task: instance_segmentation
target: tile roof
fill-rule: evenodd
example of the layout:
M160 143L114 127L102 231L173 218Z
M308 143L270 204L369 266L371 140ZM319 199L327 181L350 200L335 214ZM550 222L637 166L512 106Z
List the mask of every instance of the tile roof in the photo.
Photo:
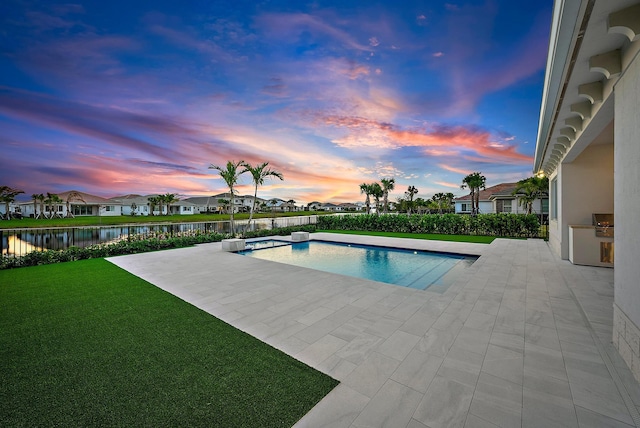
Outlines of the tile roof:
M479 200L482 201L489 201L492 196L503 196L510 195L513 190L514 190L517 183L502 183L491 187L487 187L485 190L481 190ZM460 201L471 200L471 194L460 197L453 199L456 201Z

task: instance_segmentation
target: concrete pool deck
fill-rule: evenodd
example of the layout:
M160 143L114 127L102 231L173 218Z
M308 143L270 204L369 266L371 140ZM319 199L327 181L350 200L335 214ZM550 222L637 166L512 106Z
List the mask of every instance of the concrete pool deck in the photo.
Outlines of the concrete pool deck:
M113 263L342 382L297 423L295 427L539 427L637 427L640 404L640 388L611 343L612 333L613 269L577 266L554 256L543 240L495 240L491 245L316 233L311 238L480 255L479 259L443 293L417 290L256 259L221 251L221 243L199 245L195 247L108 258Z

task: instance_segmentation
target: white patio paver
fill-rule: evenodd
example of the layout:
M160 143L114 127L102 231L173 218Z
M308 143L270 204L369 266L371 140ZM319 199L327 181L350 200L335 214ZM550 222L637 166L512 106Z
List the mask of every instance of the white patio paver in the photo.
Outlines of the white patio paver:
M339 380L340 384L295 425L299 427L512 427L554 427L637 426L640 403L640 388L611 344L613 284L613 269L575 266L554 256L543 240L497 240L488 245L325 234L316 233L313 238L473 254L482 256L443 293L417 290L255 259L221 251L221 243L201 245L197 247L109 258L111 262Z

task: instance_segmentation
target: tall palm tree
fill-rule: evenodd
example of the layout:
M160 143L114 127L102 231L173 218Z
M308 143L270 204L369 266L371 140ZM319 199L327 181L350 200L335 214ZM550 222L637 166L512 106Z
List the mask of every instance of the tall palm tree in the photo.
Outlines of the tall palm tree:
M176 196L176 194L170 193L166 193L168 194L160 195L159 197L164 204L165 204L167 208L167 212L166 215L170 215L170 207L172 203L179 201L179 200Z
M268 167L269 162L264 162L264 163L253 166L245 162L241 165L245 168L245 171L251 174L254 186L254 195L253 202L251 207L249 220L248 223L251 224L254 212L254 208L256 203L258 187L263 185L266 178L275 177L283 181L283 175L279 172L272 169Z
M38 218L37 207L38 209L38 199L41 194L33 194L31 195L33 202L33 206L34 212L33 217L34 215L34 219Z
M238 161L228 161L225 168L212 164L208 168L217 170L229 188L230 192L230 219L231 233L235 234L234 223L234 209L235 187L241 174L242 174L248 171L246 167L240 171L240 168L245 166L245 162L242 160Z
M160 202L159 197L160 196L151 196L146 199L148 200L150 209L149 214L150 216L154 216L154 212L157 205L158 206Z
M472 207L472 215L475 215L479 213L479 205L480 189L486 189L486 177L479 172L473 172L465 177L461 186L462 189L469 188L471 193Z
M0 186L0 202L5 202L5 211L6 219L9 220L11 219L10 204L15 201L15 197L19 194L24 193L24 191L12 188L8 186Z
M532 213L533 202L537 199L549 194L548 193L549 182L548 177L542 177L534 176L518 181L515 188L512 193L512 195L519 195L519 204L526 208L528 214Z
M380 198L382 198L384 194L382 186L377 182L375 182L370 184L370 191L375 201L376 212L376 216L380 214Z
M71 206L71 202L75 200L76 201L81 201L86 204L86 202L82 196L82 194L76 191L72 191L67 195L66 202L66 217L70 218L74 218L74 214L72 213Z
M393 190L395 186L395 178L389 178L391 179L383 178L382 177L381 182L383 193L383 212L386 214L388 211L388 196L389 192Z
M366 196L365 204L366 208L366 214L370 214L370 197L372 192L371 191L371 185L366 183L362 183L361 185L360 183L360 193L363 194L363 192Z
M48 191L46 197L44 201L46 205L50 208L49 214L49 218L60 217L57 210L57 205L65 202L57 194L49 193Z
M39 208L40 208L39 212L35 217L37 220L41 217L46 218L44 204L45 206L45 195L41 193L36 195L35 194L35 199L37 199L39 203ZM35 211L34 214L35 216Z
M408 214L412 213L413 204L413 200L414 196L418 193L418 189L415 186L411 185L413 186L408 186L408 188L406 192L405 190L405 194L407 198L407 204Z

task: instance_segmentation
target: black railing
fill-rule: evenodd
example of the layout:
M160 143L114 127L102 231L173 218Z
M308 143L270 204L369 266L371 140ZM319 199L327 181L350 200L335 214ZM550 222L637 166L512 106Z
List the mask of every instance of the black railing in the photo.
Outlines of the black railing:
M6 256L22 256L33 251L58 250L64 250L73 247L83 248L94 245L145 239L185 236L206 233L232 234L230 221L216 221L214 222L177 223L157 223L108 226L58 227L44 228L0 229L0 235L1 255ZM247 220L234 220L234 234L242 232L316 224L318 216L300 216L296 217L264 218L252 220L250 225Z

